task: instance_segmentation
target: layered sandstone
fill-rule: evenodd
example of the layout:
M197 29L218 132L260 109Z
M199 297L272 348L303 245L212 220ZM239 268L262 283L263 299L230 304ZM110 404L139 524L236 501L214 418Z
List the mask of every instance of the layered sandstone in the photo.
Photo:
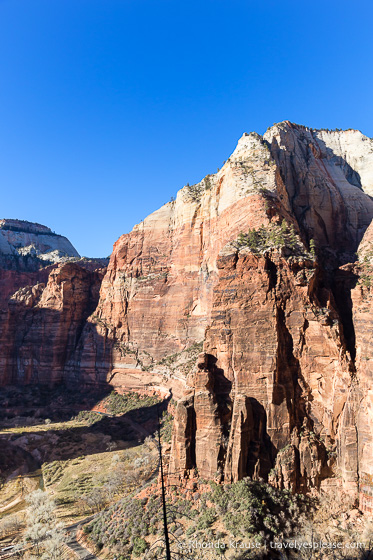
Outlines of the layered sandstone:
M294 223L307 249L312 238L324 255L323 265L332 269L340 264L351 260L373 214L373 203L369 195L373 188L371 169L373 165L372 141L357 131L317 131L285 122L270 128L263 138L254 133L242 136L235 151L217 174L206 177L201 183L179 190L175 201L166 204L117 241L102 287L95 328L112 346L109 356L100 356L102 366L100 377L137 369L166 370L158 363L168 356L178 354L192 344L203 340L206 327L210 324L214 288L218 280L217 255L225 245L237 238L239 233L285 218L289 224Z
M274 126L265 133L264 137L270 144L271 152L276 161L280 177L278 181L278 192L283 204L296 219L307 240L313 238L319 247L336 250L345 261L351 259L351 255L357 248L371 220L373 211L373 202L370 197L373 193L373 140L366 137L356 130L342 131L318 131L286 122Z
M19 220L0 220L0 384L39 383L54 383L62 380L66 364L70 355L74 352L87 318L97 305L103 265L98 262L81 259L67 238L54 233L46 226Z
M203 341L205 330L210 321L213 292L218 277L217 256L223 245L237 238L240 232L269 223L268 203L263 195L264 188L267 198L275 198L276 172L267 144L255 133L242 136L235 151L218 173L207 177L197 185L187 186L178 192L176 199L152 214L116 242L106 275L103 281L99 305L84 334L86 340L83 344L84 362L89 367L81 373L89 378L99 375L102 381L121 375L130 375L141 369L169 374L167 363L160 363L168 356L182 354L192 345ZM101 351L94 334L105 339L105 352Z
M277 453L292 444L294 472L286 472L291 482L281 485L305 489L311 486L319 487L322 479L331 473L326 451L336 439L340 415L348 388L351 383L350 358L344 354L342 327L331 292L320 286L320 272L312 259L284 258L275 251L261 257L245 249L240 251L223 251L218 261L220 275L219 282L215 288L211 324L206 333L204 366L195 375L188 378L187 383L190 388L177 407L176 426L179 414L194 418L193 428L186 431L183 438L181 434L174 438L174 453L171 471L185 473L195 466L204 477L211 478L219 471L225 481L235 481L247 475L266 478L275 464ZM177 458L183 455L180 446L193 451L182 462ZM305 452L306 440L315 448L309 457ZM327 298L321 307L320 296Z
M373 205L373 141L357 131L318 131L285 122L270 128L263 137L253 133L242 136L236 149L218 173L179 191L175 200L164 205L116 242L98 297L101 273L84 270L77 264L60 265L32 278L26 288L25 278L18 276L13 292L5 273L2 278L7 288L2 305L0 362L3 382L64 381L130 387L141 384L173 389L177 402L169 477L185 477L196 468L202 477L230 481L247 476L269 479L273 484L295 490L318 488L337 480L352 492L358 492L368 511L372 480L371 376L369 331L371 327L370 270ZM284 221L290 236L296 236L296 248L280 247L272 235L266 248L240 247L235 240L252 229L266 233ZM349 264L359 251L360 264Z
M184 398L179 401L176 414L170 477L186 476L195 467L206 478L217 476L227 481L236 480L244 476L269 478L273 484L293 489L319 488L333 477L352 492L359 492L362 507L367 511L371 509L373 463L371 402L372 369L369 365L369 335L372 319L368 296L372 271L366 264L370 259L370 227L365 234L360 251L366 265L363 271L347 265L338 271L338 265L352 259L373 216L371 199L373 159L372 142L356 131L326 133L284 123L267 132L265 136L277 165L276 183L280 209L296 217L300 234L305 242L315 241L319 258L310 266L310 262L283 258L276 250L258 256L247 250L235 252L228 247L218 257L219 279L214 290L211 321L206 333L203 356L195 374L189 377ZM352 144L354 148L347 158L346 151Z
M97 304L102 275L101 271L89 272L77 264L69 263L45 269L33 278L36 283L23 286L13 292L0 311L0 338L1 342L0 363L3 384L38 383L52 384L62 381L66 364L74 353L87 318L93 311ZM22 275L24 281L28 276ZM42 283L39 279L46 279Z

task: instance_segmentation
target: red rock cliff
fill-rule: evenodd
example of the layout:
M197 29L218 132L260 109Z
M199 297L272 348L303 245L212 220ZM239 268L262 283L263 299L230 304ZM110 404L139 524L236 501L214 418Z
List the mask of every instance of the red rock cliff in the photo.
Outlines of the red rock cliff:
M176 414L170 477L185 477L194 467L204 477L232 481L247 475L267 478L278 486L302 490L340 482L350 491L359 493L361 505L366 511L372 510L373 447L372 412L372 368L369 364L372 309L370 304L371 252L367 258L371 227L367 231L362 242L360 259L366 259L362 266L345 265L338 269L338 264L352 260L372 216L372 201L368 195L372 188L372 142L356 131L326 134L285 123L269 131L265 137L271 141L270 148L277 165L276 180L278 200L277 213L288 213L296 218L303 241L315 240L319 262L284 256L274 249L259 255L247 250L237 252L228 247L218 257L219 279L214 289L210 325L207 329L203 354L194 373L188 377L184 396L179 402Z
M97 303L102 274L100 271L90 272L77 264L68 263L41 270L37 273L18 273L14 271L0 271L0 277L4 282L4 296L8 287L9 298L3 297L0 313L0 338L1 342L0 361L0 370L2 374L2 384L37 383L53 384L64 379L64 371L75 350L87 317L92 313Z
M234 481L246 475L268 478L277 486L303 490L339 482L368 504L373 473L370 388L373 379L368 355L371 308L361 298L360 267L345 264L352 261L373 216L373 142L357 131L335 132L317 131L285 122L270 128L263 138L255 134L245 135L219 173L179 192L175 201L167 204L117 241L101 290L99 305L83 331L78 375L83 379L131 386L134 375L139 383L162 383L173 388L178 400L173 437L170 477L183 477L195 468L202 476ZM302 247L297 256L272 248L256 252L235 249L231 242L251 228L270 228L284 219L294 226ZM203 353L195 367L195 358L203 340ZM309 252L311 240L316 249L317 259ZM365 353L363 366L360 352Z
M371 296L371 222L373 214L373 142L357 131L317 131L286 122L270 128L262 138L256 134L244 135L221 170L195 185L183 187L174 201L164 205L116 242L95 309L100 274L58 266L46 280L33 280L27 289L20 279L3 310L1 321L3 347L0 358L4 380L75 380L82 384L109 384L130 388L148 385L172 388L178 402L172 443L171 477L184 477L194 468L202 475L232 481L247 475L268 478L274 485L303 490L339 481L352 492L358 493L366 511L371 507L373 467L372 456L372 368L370 364ZM268 234L268 245L255 249L234 244L240 234L252 229ZM282 219L297 248L291 251L276 240ZM359 263L352 264L359 249Z

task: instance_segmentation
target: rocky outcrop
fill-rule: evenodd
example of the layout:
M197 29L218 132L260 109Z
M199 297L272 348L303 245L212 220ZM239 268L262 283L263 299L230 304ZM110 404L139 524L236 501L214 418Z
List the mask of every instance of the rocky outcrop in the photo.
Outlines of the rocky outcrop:
M354 253L373 215L373 202L368 194L373 188L370 170L373 165L372 141L357 131L334 132L316 131L286 122L270 128L263 138L254 133L242 136L236 149L218 173L207 177L198 184L184 187L177 195L176 200L165 205L136 226L132 232L121 237L115 245L107 273L103 281L96 317L87 329L89 361L97 354L99 365L94 365L95 375L103 381L113 376L144 370L170 375L178 375L167 367L167 360L172 355L174 360L190 346L203 341L205 330L210 324L214 288L218 281L217 257L224 246L236 239L240 233L284 219L295 227L307 249L311 240L315 243L321 265L331 271L354 258ZM94 340L96 331L105 341L106 354L102 354Z
M372 340L373 320L372 316L373 304L373 269L370 263L370 249L366 240L370 235L370 227L363 239L361 254L362 262L350 271L354 278L354 286L351 292L351 299L352 321L354 330L356 358L355 362L356 372L352 385L349 390L342 418L342 424L339 439L339 452L341 459L342 475L351 488L359 488L360 509L373 513L373 370L373 344Z
M129 234L123 236L117 241L102 285L99 305L84 334L86 341L82 344L85 363L91 364L86 372L88 377L98 376L103 382L118 375L131 374L137 370L150 370L160 374L170 374L167 357L182 355L193 345L203 341L205 330L210 322L213 289L218 277L216 261L219 250L227 243L237 238L239 232L269 223L268 204L261 191L265 187L267 198L271 198L276 188L275 168L267 146L257 134L250 134L241 138L235 151L217 175L207 177L197 185L187 186L178 192L176 199L149 216ZM96 333L100 340L105 339L105 353L96 340Z
M15 269L24 269L29 270L32 265L32 260L35 260L33 268L35 269L42 266L70 258L79 258L79 255L68 239L55 233L48 227L38 224L20 220L10 219L2 219L0 222L0 262L3 267Z
M265 133L264 138L269 142L271 151L278 168L278 192L282 203L291 214L295 216L301 230L307 241L314 239L317 245L324 249L338 251L339 262L350 262L372 218L373 201L370 197L373 193L373 140L366 137L356 130L342 131L330 131L314 130L286 122L274 126Z
M177 410L176 419L189 406L189 416L195 418L194 433L187 432L189 449L196 449L194 465L189 456L182 464L179 458L186 456L177 448L186 444L175 431L172 471L186 473L191 468L203 469L202 476L212 478L219 470L224 481L235 481L245 476L267 478L276 461L276 456L292 442L292 470L285 475L290 480L286 485L303 489L320 486L322 478L330 474L326 451L336 439L341 407L346 392L351 383L350 360L344 354L342 327L331 292L322 295L329 297L321 309L318 299L320 290L320 272L312 259L283 258L275 251L262 256L245 249L240 251L223 251L218 261L220 277L214 292L211 324L206 333L205 348L207 359L204 370L204 390L200 384L201 374L188 378L189 391ZM305 438L311 432L315 449L307 456ZM198 462L198 448L201 444L202 463Z
M40 383L53 384L65 378L65 369L75 351L87 318L97 306L99 291L106 259L82 259L68 240L64 237L56 234L47 227L42 225L18 220L0 220L0 384Z
M275 250L255 254L254 250L233 251L228 247L220 253L217 263L220 274L214 292L210 325L207 329L204 347L209 365L205 371L205 388L202 393L197 381L191 382L177 408L170 476L188 476L190 469L203 470L202 475L232 481L247 476L268 478L273 484L295 490L307 490L327 484L331 477L340 477L345 488L360 496L361 507L372 511L372 450L371 395L372 375L369 366L369 339L371 310L368 301L362 306L361 297L367 298L370 287L370 224L373 213L371 199L373 159L372 141L356 131L326 133L284 123L272 128L265 136L276 164L277 206L271 201L276 213L295 216L299 232L307 248L312 238L318 259L284 258ZM365 264L365 269L350 265L337 267L353 258L364 235L359 253ZM185 432L180 421L186 410L193 421ZM199 462L197 450L200 441L204 451ZM364 366L360 361L364 352Z

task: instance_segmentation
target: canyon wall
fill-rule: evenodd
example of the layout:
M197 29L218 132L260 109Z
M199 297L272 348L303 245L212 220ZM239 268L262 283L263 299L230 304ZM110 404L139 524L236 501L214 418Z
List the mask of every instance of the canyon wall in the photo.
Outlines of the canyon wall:
M204 478L233 481L247 475L270 480L272 484L294 490L308 490L339 483L348 491L360 497L360 506L366 511L372 511L373 484L372 375L370 334L372 329L371 282L371 251L372 186L373 142L356 131L328 132L315 131L283 122L265 133L276 166L277 204L272 203L278 216L287 212L297 219L298 233L307 247L312 239L318 256L287 255L275 248L255 254L252 249L227 246L220 253L218 259L219 279L214 289L210 324L206 331L204 350L195 369L187 379L184 397L179 400L176 413L170 474L172 480L192 475L194 468ZM356 260L357 249L362 264L345 264Z
M65 378L65 369L70 357L74 353L87 319L92 313L97 305L105 263L87 259L81 259L75 249L65 237L55 234L46 226L19 220L0 220L0 385L12 384L33 383L53 384L60 382Z
M0 370L2 374L2 384L42 383L50 385L63 381L66 364L74 353L87 318L93 311L97 303L103 274L101 270L91 271L73 263L66 263L47 268L31 274L0 270L0 283L9 290L11 284L13 293L6 299L2 298L0 313Z
M338 483L357 496L366 512L372 508L373 470L371 330L372 312L371 306L373 187L373 141L357 131L318 131L287 122L272 126L262 137L255 133L245 134L221 169L197 184L184 186L172 200L116 241L106 273L84 269L77 263L60 264L36 271L26 287L23 271L2 270L0 280L5 287L0 320L1 383L63 380L81 385L110 385L123 389L164 387L172 389L176 402L169 480L189 477L196 471L203 477L233 482L245 476L268 479L276 486L303 491ZM10 272L18 274L11 289Z

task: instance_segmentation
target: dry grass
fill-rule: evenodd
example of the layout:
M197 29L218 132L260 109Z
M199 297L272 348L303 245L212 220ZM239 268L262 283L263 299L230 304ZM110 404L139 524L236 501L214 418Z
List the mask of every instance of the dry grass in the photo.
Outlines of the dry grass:
M92 513L92 511L82 499L88 496L96 489L103 489L119 464L121 468L123 480L127 470L132 472L135 460L141 458L149 449L146 443L138 446L123 450L115 450L108 452L79 457L65 461L55 461L43 464L43 474L45 487L58 505L57 515L65 522L76 521ZM123 482L113 498L118 499L126 495L132 489ZM156 454L150 449L152 466L156 461ZM105 501L102 501L102 507L106 505Z

